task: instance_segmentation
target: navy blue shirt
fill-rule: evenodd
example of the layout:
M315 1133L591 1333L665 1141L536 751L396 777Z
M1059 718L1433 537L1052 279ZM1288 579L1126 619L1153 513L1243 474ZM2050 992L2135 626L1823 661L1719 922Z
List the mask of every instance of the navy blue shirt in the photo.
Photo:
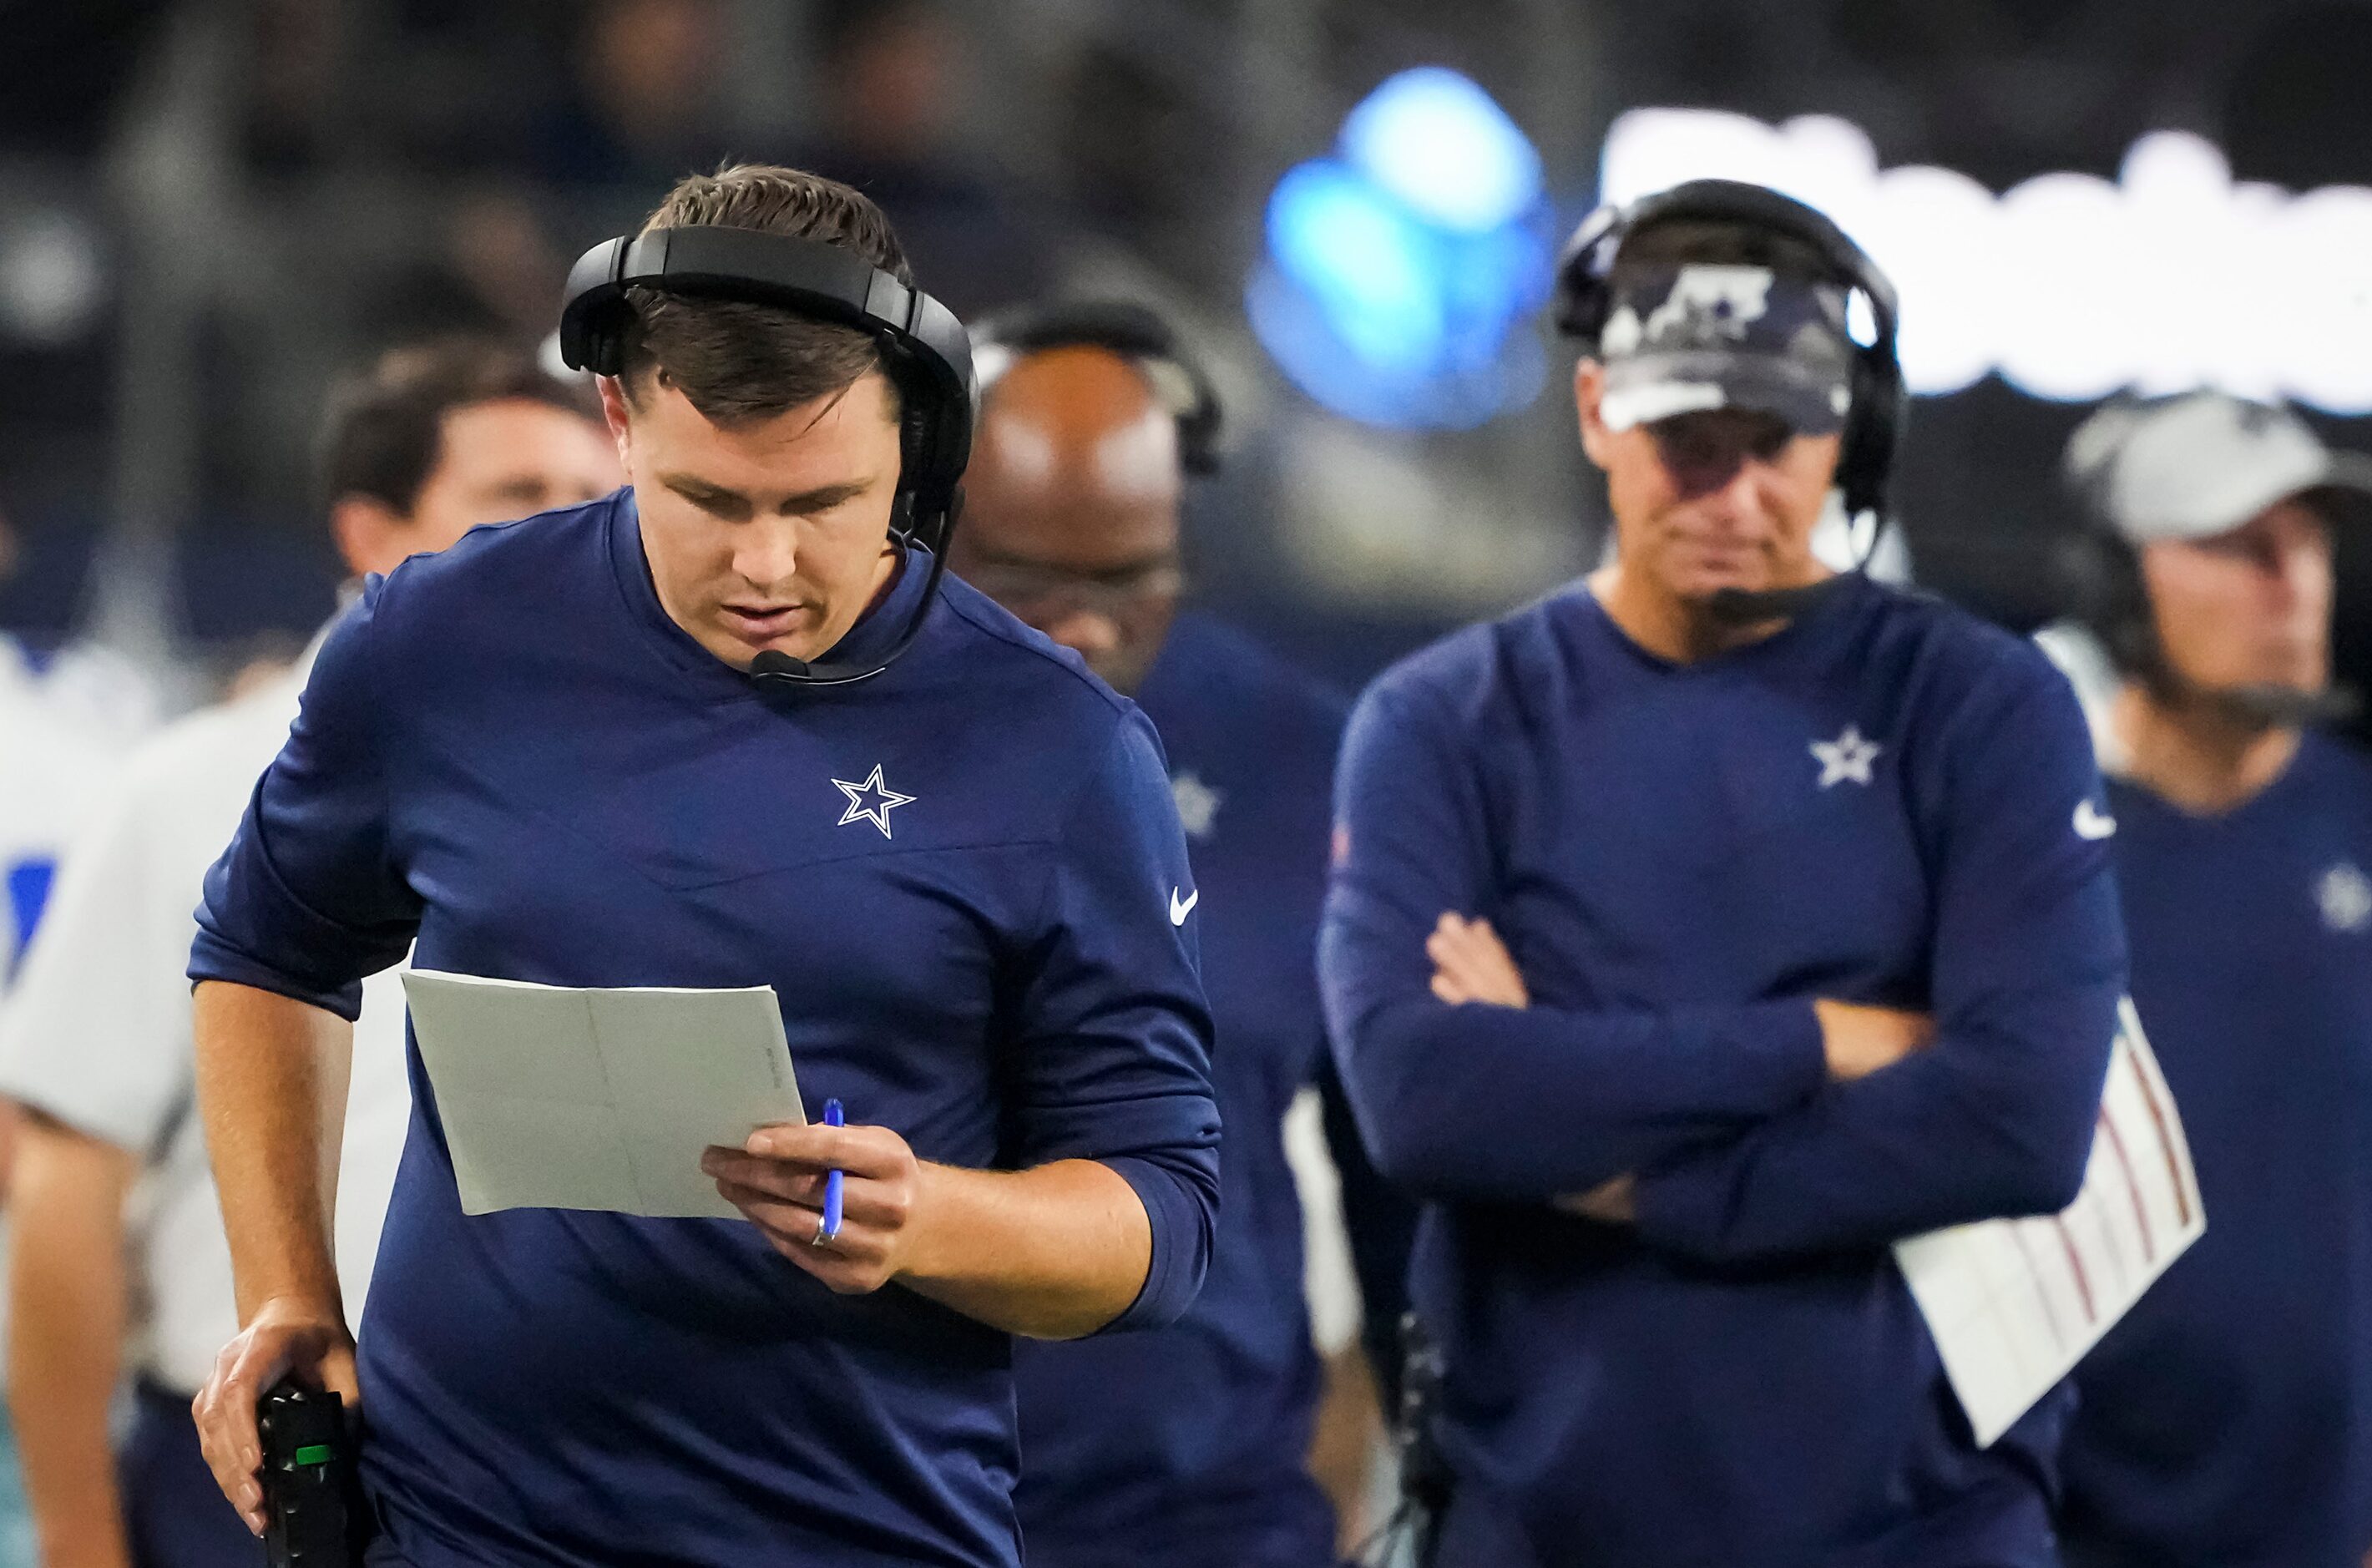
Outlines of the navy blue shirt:
M1337 863L1320 947L1322 987L1349 1093L1380 1167L1429 1200L1412 1289L1448 1359L1442 1442L1460 1481L1446 1537L1446 1565L2052 1563L2047 1509L2064 1400L2050 1400L1987 1451L1977 1451L1888 1244L1953 1222L2057 1209L2080 1185L2124 975L2106 848L2074 830L2075 810L2099 789L2084 724L2064 681L2034 648L1935 602L1850 577L1775 636L1690 666L1658 660L1623 636L1583 584L1497 623L1459 633L1386 673L1354 711L1338 782ZM1445 910L1492 920L1529 982L1530 1007L1448 1006L1431 996L1424 939ZM1926 1051L1855 1083L1830 1084L1811 999L1821 996L1932 1011L1939 1032ZM1637 1225L1599 1225L1549 1205L1636 1172Z
M2133 951L2133 998L2180 1109L2207 1215L2207 1230L2077 1369L2080 1400L2065 1458L2070 1561L2168 1568L2357 1568L2372 1545L2372 765L2338 743L2309 735L2284 775L2257 796L2223 816L2192 816L2134 784L2110 780L2114 857Z
M370 587L320 654L296 726L206 887L192 975L263 987L352 1016L360 976L399 958L416 933L420 967L556 984L775 987L804 1096L901 1132L923 1158L971 1167L1101 1157L1132 1182L1152 1219L1152 1272L1124 1323L1173 1321L1203 1273L1216 1195L1216 1125L1192 925L1169 912L1192 884L1160 749L1149 724L1075 660L959 581L946 581L920 641L883 676L849 688L774 696L707 654L663 613L646 572L631 492L579 508L483 530ZM1008 1336L900 1287L840 1298L773 1251L748 1223L532 1210L466 1217L416 1049L411 1069L417 1104L361 1333L367 1487L411 1565L1018 1563L1010 1490L1017 1463ZM840 650L861 659L892 637L923 592L923 563L910 559L897 586Z
M1033 1568L1106 1564L1307 1568L1333 1562L1334 1518L1305 1465L1320 1380L1303 1294L1303 1214L1283 1144L1282 1119L1324 1049L1313 961L1331 828L1331 778L1343 720L1342 705L1237 633L1191 614L1180 618L1137 697L1164 740L1195 874L1204 973L1217 1034L1212 1071L1228 1135L1222 1168L1222 1218L1203 1291L1182 1320L1169 1330L1076 1343L1017 1347L1025 1471L1016 1497Z

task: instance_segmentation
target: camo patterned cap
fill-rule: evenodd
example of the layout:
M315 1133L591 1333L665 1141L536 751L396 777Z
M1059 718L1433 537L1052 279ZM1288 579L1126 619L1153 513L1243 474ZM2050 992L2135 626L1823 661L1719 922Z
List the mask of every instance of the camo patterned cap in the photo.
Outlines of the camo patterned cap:
M1601 418L1617 431L1692 412L1738 407L1777 416L1798 433L1820 436L1842 430L1850 409L1854 349L1845 328L1846 290L1750 265L1687 263L1624 274L1620 280L1596 355L1606 368Z

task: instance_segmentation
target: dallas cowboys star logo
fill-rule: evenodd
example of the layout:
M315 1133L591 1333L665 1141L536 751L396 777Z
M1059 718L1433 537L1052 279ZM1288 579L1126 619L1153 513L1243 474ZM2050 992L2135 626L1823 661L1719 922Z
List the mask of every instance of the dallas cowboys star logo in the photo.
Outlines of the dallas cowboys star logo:
M1872 783L1871 765L1884 748L1861 737L1856 726L1848 726L1834 742L1813 741L1808 749L1822 767L1817 785L1825 790L1843 781L1867 786Z
M2318 884L2317 898L2326 927L2336 933L2354 934L2372 925L2372 879L2352 863L2343 861L2327 869Z
M1194 772L1178 773L1172 780L1174 800L1182 828L1191 838L1207 838L1213 833L1216 811L1224 800L1224 793L1205 784Z
M898 807L913 802L916 797L895 792L883 783L883 767L878 763L861 784L834 779L830 781L846 796L850 804L836 826L845 826L859 820L869 821L878 828L885 839L891 837L890 812Z

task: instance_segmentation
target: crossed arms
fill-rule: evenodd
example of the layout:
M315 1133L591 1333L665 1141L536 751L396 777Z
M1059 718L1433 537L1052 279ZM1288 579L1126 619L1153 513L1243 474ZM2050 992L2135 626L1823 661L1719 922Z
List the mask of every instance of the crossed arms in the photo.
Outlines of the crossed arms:
M1584 1010L1534 1005L1496 934L1465 917L1494 903L1490 820L1475 761L1445 712L1418 691L1387 688L1364 700L1346 741L1337 797L1351 852L1337 870L1321 941L1320 972L1349 1097L1385 1174L1431 1201L1555 1203L1634 1223L1646 1243L1708 1261L1744 1261L1875 1247L1943 1225L2064 1207L2080 1183L2122 979L2122 944L2101 847L2073 836L2068 813L2094 784L2087 739L2064 691L2034 679L1999 683L1953 714L1938 744L1962 761L1935 777L1929 808L1948 824L1936 863L1932 1017L1806 994L1699 1007Z

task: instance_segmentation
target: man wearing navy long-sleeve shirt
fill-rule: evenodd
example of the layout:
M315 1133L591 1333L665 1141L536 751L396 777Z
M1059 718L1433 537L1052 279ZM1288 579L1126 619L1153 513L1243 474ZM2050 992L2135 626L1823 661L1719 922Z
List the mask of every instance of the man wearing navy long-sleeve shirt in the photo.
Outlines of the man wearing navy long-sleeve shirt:
M2078 1403L2065 1454L2067 1558L2080 1568L2358 1568L2372 1549L2372 764L2308 726L2330 710L2333 524L2372 494L2372 462L2333 454L2288 412L2206 392L2101 411L2070 442L2071 469L2086 499L2097 568L2087 617L2124 680L2100 716L2118 883L2133 947L2133 997L2178 1104L2211 1225L2076 1370Z
M1869 280L1818 216L1767 193L1688 187L1632 217L1569 292L1602 299L1576 378L1585 447L1608 477L1619 552L1610 565L1527 610L1453 637L1387 672L1355 709L1339 775L1336 868L1321 937L1321 981L1348 1087L1380 1167L1429 1201L1413 1287L1446 1361L1436 1434L1455 1484L1436 1539L1444 1565L2041 1568L2057 1561L2048 1514L2064 1397L2052 1398L1987 1450L1977 1449L1888 1247L1934 1226L2061 1207L2080 1185L2124 970L2106 849L2076 828L2099 791L2081 717L2064 682L2033 648L1942 606L1822 568L1808 541L1833 479L1866 497L1867 428L1884 377L1846 337L1846 286Z
M1015 311L982 328L983 412L955 568L1141 703L1163 738L1198 883L1206 979L1217 1031L1213 1076L1227 1134L1221 1229L1204 1290L1184 1319L1168 1330L1087 1343L1019 1346L1017 1377L1025 1466L1016 1502L1037 1568L1227 1564L1231 1568L1315 1568L1335 1562L1335 1520L1308 1466L1322 1378L1304 1296L1303 1214L1282 1126L1324 1051L1313 958L1330 831L1329 792L1343 713L1340 702L1240 634L1180 604L1181 479L1215 467L1216 395L1165 321L1142 308L1088 301ZM1329 1413L1356 1430L1355 1351L1331 1365Z
M856 192L794 171L745 167L680 185L638 238L580 262L563 342L596 369L632 485L600 503L477 533L373 585L320 652L296 726L207 886L194 956L201 1095L246 1323L197 1404L210 1463L251 1523L259 1522L253 1400L285 1369L356 1389L321 1221L320 1119L358 980L416 941L420 967L566 985L774 986L804 1091L845 1101L855 1126L764 1128L704 1165L751 1224L531 1210L465 1216L425 1076L359 1342L365 1482L385 1537L372 1559L420 1568L611 1563L1017 1564L1010 1340L1174 1320L1198 1288L1215 1222L1216 1132L1185 848L1151 727L1070 656L936 568L924 518L945 517L971 417L959 329L911 286L887 224ZM825 1170L847 1173L837 1236L820 1217Z

